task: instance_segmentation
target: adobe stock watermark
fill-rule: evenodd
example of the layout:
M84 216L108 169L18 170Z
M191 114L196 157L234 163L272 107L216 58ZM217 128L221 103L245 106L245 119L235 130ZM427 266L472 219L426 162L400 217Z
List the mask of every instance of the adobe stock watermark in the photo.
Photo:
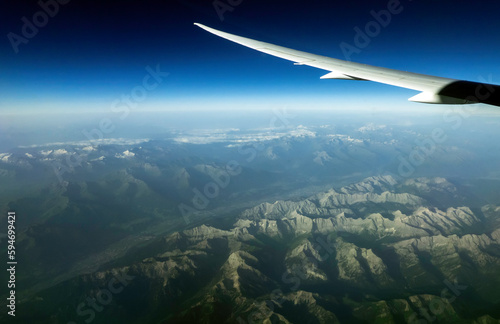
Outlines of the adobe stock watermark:
M127 274L120 274L118 273L107 282L106 287L99 289L96 293L86 297L85 301L80 303L76 308L76 314L80 317L85 317L84 322L89 323L93 322L96 317L96 312L102 312L106 306L112 302L115 295L120 294L130 283L135 277ZM75 321L71 321L66 324L77 324Z
M417 168L421 166L430 159L440 145L444 144L449 138L444 128L436 127L425 139L416 139L414 147L406 157L398 156L399 163L398 170L399 175L406 178L411 176L416 172ZM468 118L481 107L479 104L469 104L467 105L455 105L444 112L443 117L444 125L448 125L451 130L458 130ZM465 99L471 102L480 102L488 100L495 92L495 88L487 85L494 83L490 74L488 80L481 76L478 78L480 83L476 86L474 95L470 95Z
M22 25L19 34L10 31L7 35L8 39L15 54L19 53L19 46L23 44L25 45L39 33L39 29L44 28L48 24L50 19L55 17L60 12L60 6L68 4L71 0L49 0L45 1L41 0L37 2L40 10L34 13L30 20L25 15L21 19Z
M237 6L238 7L244 1L242 0L213 0L212 4L218 16L221 21L224 21L224 14L227 12L233 12Z
M437 316L442 315L446 309L446 305L443 301L443 299L447 301L448 305L452 303L461 295L461 291L467 290L468 286L463 286L458 284L458 283L455 279L453 283L448 280L444 280L443 283L448 287L442 289L440 296L442 298L433 298L429 304L428 309L424 308L419 308L418 313L413 313L408 319L408 324L422 324L431 323L437 320Z
M154 91L163 82L164 78L168 77L169 73L161 71L160 65L158 63L155 68L148 66L145 67L146 72L140 84L134 87L126 94L122 94L120 98L115 100L111 104L111 108L112 116L102 118L98 123L97 127L89 130L83 128L82 133L89 142L89 145L93 147L101 143L106 135L109 135L115 131L116 127L115 123L116 119L123 120L127 118L132 110L137 109L140 103L146 100L149 92ZM63 183L63 175L66 173L71 173L75 168L80 166L84 162L85 156L80 152L72 151L67 155L64 163L57 161L52 161L52 166L57 177L60 183Z
M383 29L388 27L395 15L399 15L404 9L399 0L389 0L385 9L379 11L371 10L370 15L374 18L366 23L363 29L358 26L354 27L355 34L353 39L353 43L341 42L340 47L345 59L351 62L351 56L354 54L358 54L371 43L372 39L380 35Z
M204 185L201 189L193 187L192 191L194 194L190 205L183 203L179 204L178 208L187 226L191 221L191 217L206 209L212 200L216 199L220 195L221 191L229 186L232 178L241 174L243 170L241 163L236 160L232 160L227 162L223 169L219 169L215 172L209 175L212 180ZM273 133L290 126L290 119L296 117L287 112L286 108L280 109L273 109L274 116L271 118L269 126ZM264 150L264 145L258 142L257 143L245 144L238 147L238 154L245 156L245 160L248 164L255 160L259 152Z
M303 259L301 263L297 263L292 266L283 273L281 279L284 285L291 285L290 290L294 292L298 290L302 280L307 280L307 271L310 266L317 268L318 264L327 261L334 253L334 248L336 243L337 233L333 232L327 235L326 239L323 237L317 237L314 242L312 249L318 252L319 257L314 256ZM249 314L246 322L241 316L237 318L238 323L243 324L250 323L248 324L260 323L267 318L274 312L276 306L281 308L285 301L283 291L280 289L276 289L271 292L270 299L253 306L258 309ZM323 250L325 252L319 252Z

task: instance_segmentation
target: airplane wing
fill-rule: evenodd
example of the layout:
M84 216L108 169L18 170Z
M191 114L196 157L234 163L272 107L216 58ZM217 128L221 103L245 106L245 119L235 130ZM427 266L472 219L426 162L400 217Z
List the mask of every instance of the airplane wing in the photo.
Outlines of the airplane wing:
M362 64L308 53L227 33L196 23L195 25L213 34L250 48L291 61L296 65L307 65L331 72L320 78L325 79L367 80L415 90L421 92L407 100L417 102L439 104L467 104L482 103L500 106L500 86L491 84L453 79L433 76Z

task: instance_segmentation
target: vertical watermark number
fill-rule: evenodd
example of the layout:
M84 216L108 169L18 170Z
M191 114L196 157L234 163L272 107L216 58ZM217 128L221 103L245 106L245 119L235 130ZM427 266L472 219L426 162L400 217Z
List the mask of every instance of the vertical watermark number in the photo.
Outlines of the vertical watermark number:
M8 239L7 262L7 271L9 274L9 279L7 283L7 287L9 290L9 296L7 299L7 308L9 309L8 314L11 316L15 316L16 304L16 292L15 288L16 280L16 267L17 263L15 253L15 245L16 235L15 228L16 216L15 212L8 212L7 218L8 226Z

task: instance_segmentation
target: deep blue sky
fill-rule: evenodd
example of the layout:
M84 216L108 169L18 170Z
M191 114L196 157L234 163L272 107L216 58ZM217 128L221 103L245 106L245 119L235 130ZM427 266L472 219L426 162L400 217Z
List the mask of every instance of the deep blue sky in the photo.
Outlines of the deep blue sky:
M0 50L0 111L109 111L112 102L142 83L146 66L158 66L170 75L139 104L141 109L206 109L225 108L238 109L282 105L294 105L332 107L387 106L410 107L419 105L405 101L417 92L374 83L318 79L324 72L314 68L295 66L290 62L265 55L218 38L194 26L192 22L199 22L218 29L297 49L342 59L341 42L353 44L355 26L362 28L373 19L369 11L385 9L390 1L353 1L349 2L315 1L281 1L232 0L237 6L224 14L224 21L220 20L211 0L199 1L184 0L172 1L94 1L73 0L59 8L59 12L26 43L19 45L19 53L15 54L7 36L10 31L21 36L22 17L32 18L41 9L36 1L9 1L1 3L0 14L1 33ZM392 17L391 23L358 54L352 55L352 61L435 75L476 81L480 75L486 78L491 75L493 83L500 83L500 65L497 60L500 50L500 22L498 18L500 3L496 1L401 0L402 12Z

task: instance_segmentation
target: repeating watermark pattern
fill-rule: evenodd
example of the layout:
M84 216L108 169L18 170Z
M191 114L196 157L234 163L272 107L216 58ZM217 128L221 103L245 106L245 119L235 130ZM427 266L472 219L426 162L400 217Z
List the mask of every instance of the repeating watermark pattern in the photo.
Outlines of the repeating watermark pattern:
M83 128L82 133L89 142L89 145L95 147L104 139L105 135L109 135L115 131L116 127L114 119L123 120L127 118L132 110L137 109L140 103L146 100L149 92L154 91L170 73L161 71L160 65L158 63L155 68L148 66L145 69L147 73L143 78L141 84L134 87L126 94L122 94L120 98L115 100L111 104L111 112L114 114L110 117L105 117L100 120L97 127L89 130ZM72 172L77 167L81 166L85 158L83 154L74 151L66 156L65 163L57 161L52 161L52 167L60 183L64 184L63 174Z
M191 189L194 194L190 205L183 203L179 204L178 208L187 226L191 222L191 217L206 209L209 205L211 200L216 199L220 194L223 189L227 188L230 183L232 178L241 174L243 170L242 165L236 160L231 160L226 163L224 168L216 171L216 174L209 174L212 180L204 185L202 189L196 188ZM290 119L296 117L287 112L286 108L280 109L273 109L274 116L271 118L269 126L272 132L276 132L290 126ZM259 152L263 151L266 147L260 142L250 144L246 144L238 147L238 153L243 156L246 156L244 160L249 163L255 160Z
M355 34L352 43L344 42L340 43L340 48L346 60L351 61L351 56L354 54L360 54L362 50L370 45L372 39L380 35L384 28L388 27L392 21L393 16L401 14L403 12L404 8L399 0L389 0L385 9L379 11L371 10L370 14L373 19L367 22L363 28L358 26L354 27Z
M438 127L431 131L430 135L421 140L417 139L414 147L406 157L398 156L399 163L398 168L399 175L406 178L412 176L420 166L430 159L432 155L436 152L438 147L446 142L449 138L444 128ZM481 106L478 104L470 105L454 105L448 109L443 114L443 123L453 130L456 131L463 125L464 121L473 115ZM484 84L479 83L476 87L474 94L465 99L472 102L478 102L486 100L492 96L495 91L495 87L489 87L488 84L494 83L490 74L488 80L481 76L477 79Z
M117 273L108 281L105 288L99 289L96 293L86 297L84 302L81 302L76 308L76 314L80 317L86 317L84 321L86 323L91 323L96 317L96 312L102 312L106 306L110 304L113 300L113 296L121 293L126 288L135 277L130 275ZM66 324L78 324L75 322L71 321Z
M12 32L8 32L7 37L15 54L19 53L19 47L23 44L25 45L38 34L40 29L45 27L49 22L50 19L55 17L60 12L60 6L68 4L71 0L46 0L48 1L39 0L38 4L41 10L34 13L30 20L25 16L21 17L22 26L19 34Z
M439 144L445 143L448 138L448 136L442 128L438 127L433 130L429 136L423 139L416 139L414 147L407 157L398 156L399 163L398 170L399 175L405 177L409 177L415 172L417 167L421 166L436 150Z
M212 4L218 16L221 21L224 21L224 14L227 12L233 12L237 6L238 7L244 1L242 0L213 0Z
M453 303L457 298L457 297L461 295L461 291L467 290L468 286L459 285L455 279L453 283L446 279L442 282L448 287L441 290L440 298L438 297L433 298L429 304L428 309L424 308L419 308L418 313L413 313L408 319L408 324L420 324L431 323L437 320L437 316L442 315L446 309L446 305L443 301L443 298L449 304ZM453 293L452 295L450 291Z

